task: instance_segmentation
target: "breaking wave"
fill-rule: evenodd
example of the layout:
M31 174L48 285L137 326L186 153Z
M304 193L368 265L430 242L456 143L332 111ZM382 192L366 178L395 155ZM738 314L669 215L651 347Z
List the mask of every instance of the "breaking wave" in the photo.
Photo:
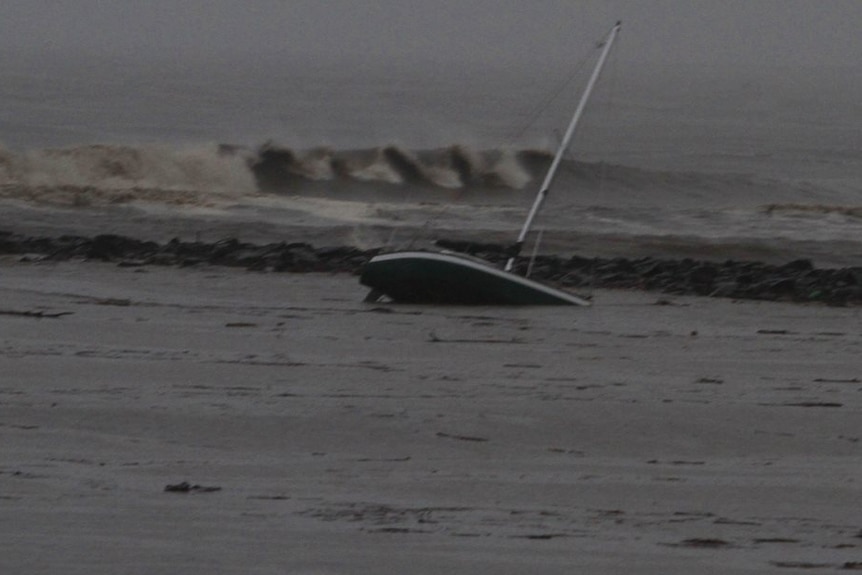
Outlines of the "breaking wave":
M256 193L256 182L245 161L242 157L220 154L215 146L184 149L176 149L166 146L141 146L89 145L69 148L35 150L18 153L0 148L0 197L56 205L83 205L145 201L179 204L202 204L235 198Z
M255 196L309 196L350 201L445 201L449 199L487 204L506 198L532 197L533 189L551 161L551 154L542 150L475 149L462 145L416 151L392 145L374 148L338 150L327 148L295 149L268 143L256 148L223 144L183 148L160 145L88 145L58 149L41 149L18 152L0 148L0 198L44 205L79 206L137 203L204 206L239 204ZM661 209L711 206L762 207L774 214L806 212L819 215L860 216L853 198L829 196L825 191L737 174L713 174L651 170L643 168L566 160L560 172L560 187L578 189L565 200L585 205L638 206Z
M260 148L249 163L261 189L265 191L284 191L298 185L301 180L321 181L337 179L360 182L419 185L444 189L459 189L477 187L500 187L512 189L522 189L532 178L520 161L521 153L497 150L476 151L459 145L433 150L413 151L394 146L363 150L334 151L325 147L299 152L269 144Z
M255 149L222 144L184 149L155 145L147 146L90 145L58 149L45 149L16 152L0 148L0 197L56 205L86 205L140 201L203 205L234 200L263 193L298 194L319 189L322 182L328 192L344 183L385 185L390 187L419 186L431 189L454 190L469 188L494 188L521 189L533 178L524 164L524 156L543 154L499 150L475 151L463 146L453 146L445 149L413 151L391 146L370 149L337 151L326 148L299 150L267 144Z

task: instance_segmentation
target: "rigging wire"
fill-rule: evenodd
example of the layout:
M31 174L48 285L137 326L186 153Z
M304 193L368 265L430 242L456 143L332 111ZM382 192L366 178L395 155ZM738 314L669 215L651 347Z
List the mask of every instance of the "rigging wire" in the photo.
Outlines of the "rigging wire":
M618 41L610 56L609 72L607 78L604 102L603 108L606 113L606 117L611 117L615 99L618 88L618 80L619 54L621 43ZM598 192L596 199L596 203L601 204L601 200L605 197L606 188L605 187L608 171L608 162L603 158L600 162L600 174ZM596 273L596 258L593 256L589 270L589 278L588 292L591 297L595 289Z
M595 51L600 50L605 46L605 39L595 43L578 62L571 73L544 99L540 103L529 116L528 122L513 135L509 142L510 146L525 134L550 107L553 102L559 99L561 95L571 85L594 55ZM610 94L607 101L605 110L610 111L615 85L618 47L616 45L611 54L612 74L608 82ZM603 195L607 169L607 163L602 160L600 168L599 195ZM588 271L589 277L588 290L590 294L593 292L595 280L595 260L594 258ZM534 242L533 255L530 259L528 270L529 275L541 241L541 230ZM566 152L569 159L574 161L569 148Z
M537 121L550 107L553 102L559 99L561 94L571 85L591 58L595 49L592 49L586 53L576 65L571 73L565 78L529 113L528 118L524 125L517 129L507 141L509 147L519 141L529 129L536 125Z
M557 85L533 110L529 115L526 123L514 133L507 143L509 147L522 138L529 129L536 125L538 119L548 111L554 102L560 100L564 91L569 91L571 86L582 73L586 65L593 59L596 52L601 50L604 45L604 41L599 41L586 51L567 76L561 81ZM533 262L537 254L541 240L542 232L534 239L533 254L528 265L528 275L531 270ZM562 141L562 136L558 131L553 130L555 137Z
M600 84L607 88L601 91L604 95L600 98L599 107L603 108L608 118L611 114L617 89L617 85L619 56L619 44L616 44L609 55L609 66L610 70L605 80L600 80ZM608 172L608 163L604 160L599 161L599 179L598 192L594 201L598 202L605 195L605 188ZM593 257L587 271L588 278L587 291L591 296L595 288L596 269L596 258ZM567 160L571 161L571 166L567 171L576 176L576 160L570 148L565 151ZM596 49L601 49L605 44L604 40L596 43ZM580 63L581 68L588 59L589 55ZM562 281L568 276L563 276Z

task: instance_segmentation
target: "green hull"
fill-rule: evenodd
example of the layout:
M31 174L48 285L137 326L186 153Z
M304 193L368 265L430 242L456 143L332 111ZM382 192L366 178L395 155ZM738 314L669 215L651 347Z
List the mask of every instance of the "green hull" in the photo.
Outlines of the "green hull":
M365 265L359 281L373 290L369 297L372 302L383 296L400 303L466 305L590 305L587 300L563 291L497 268L481 260L450 253L412 251L380 255L373 258Z

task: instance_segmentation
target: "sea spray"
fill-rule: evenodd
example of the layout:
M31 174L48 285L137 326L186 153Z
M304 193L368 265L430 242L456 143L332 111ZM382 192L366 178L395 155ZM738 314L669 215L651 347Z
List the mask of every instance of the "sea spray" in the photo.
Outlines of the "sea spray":
M0 149L0 182L3 196L46 203L69 204L69 195L73 194L86 203L123 203L131 201L163 201L167 203L187 203L204 205L212 202L255 194L256 187L253 175L242 155L222 153L217 146L192 147L90 145L67 148L32 150L18 153Z

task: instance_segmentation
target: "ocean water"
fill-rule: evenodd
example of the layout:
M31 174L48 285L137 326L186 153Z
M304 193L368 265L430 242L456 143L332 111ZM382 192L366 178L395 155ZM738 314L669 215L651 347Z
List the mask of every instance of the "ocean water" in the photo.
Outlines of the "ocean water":
M504 242L514 240L589 72L589 62L571 76L542 68L518 70L447 63L391 68L264 57L208 62L56 58L16 55L0 62L0 228L29 233L119 233L163 241L175 236L214 239L232 235L248 241L307 240L317 244L349 243L365 247L425 244L440 236ZM775 259L810 258L827 265L862 265L862 74L840 69L717 70L695 66L633 66L621 58L611 60L536 227L543 230L541 251L588 255L625 254Z

